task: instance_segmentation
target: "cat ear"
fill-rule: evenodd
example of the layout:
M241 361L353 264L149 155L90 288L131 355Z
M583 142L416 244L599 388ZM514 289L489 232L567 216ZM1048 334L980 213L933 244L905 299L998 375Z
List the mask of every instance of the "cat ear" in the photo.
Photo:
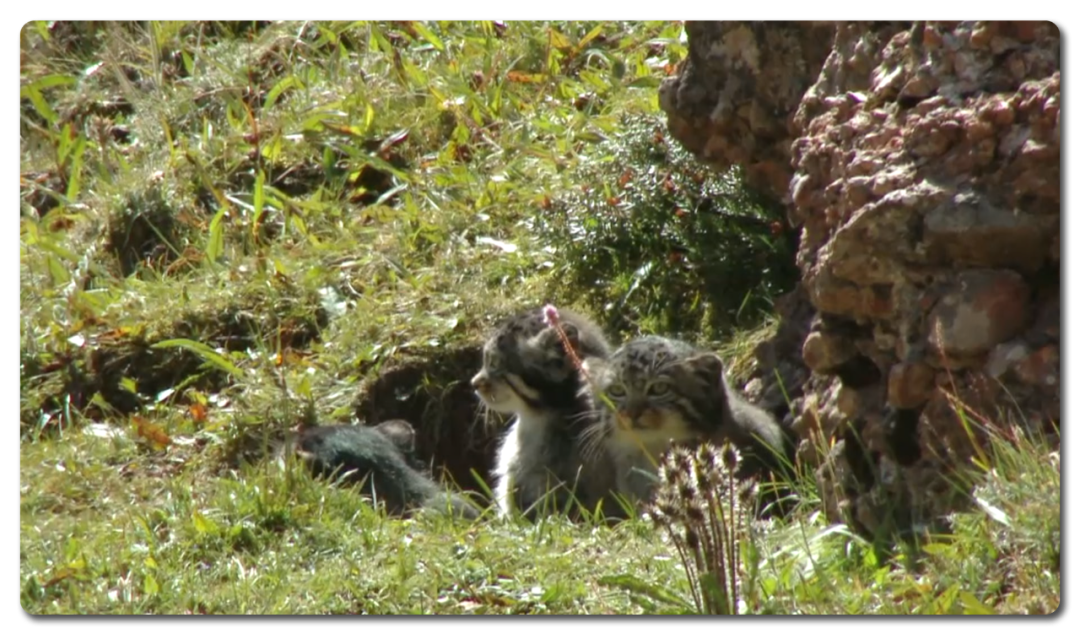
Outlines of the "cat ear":
M595 380L603 372L606 367L605 361L596 357L587 357L582 360L582 367L586 375Z
M404 420L400 419L392 419L378 424L374 428L393 443L401 452L407 455L411 455L415 450L415 431L411 424Z
M700 377L708 384L716 384L724 380L724 367L722 359L717 355L713 353L704 353L687 359L684 363L695 375Z

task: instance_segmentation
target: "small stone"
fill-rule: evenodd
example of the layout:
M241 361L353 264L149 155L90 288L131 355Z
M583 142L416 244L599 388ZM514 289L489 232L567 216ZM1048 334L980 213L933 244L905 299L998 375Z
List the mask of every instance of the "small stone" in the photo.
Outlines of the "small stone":
M763 341L754 347L754 358L760 368L774 368L777 364L777 356L774 343L771 341Z
M914 106L913 110L920 115L925 115L939 108L950 104L950 101L946 96L938 95L924 100Z
M928 321L928 342L934 351L945 356L970 356L987 352L996 345L1019 334L1028 318L1030 290L1027 284L1019 274L1009 270L974 270L960 273L930 314Z
M848 179L845 184L844 192L845 202L849 209L855 209L862 206L872 198L871 187L871 178L866 176L856 176Z
M991 40L996 32L996 28L994 28L993 23L982 23L977 29L972 32L970 40L973 47L978 48L984 48L990 45Z
M935 387L935 373L933 369L923 362L897 363L890 368L888 380L888 403L896 408L907 409L919 407L929 399Z
M882 323L875 324L872 332L872 336L875 346L880 350L891 350L896 348L898 338L897 334L886 329Z
M1041 348L1018 363L1015 367L1018 378L1026 384L1047 387L1052 387L1058 385L1060 381L1059 374L1060 361L1058 345L1048 345Z
M862 288L861 291L862 300L860 306L862 314L875 318L882 319L890 317L894 309L894 304L892 298L892 289L891 285L885 284L872 284L871 286Z
M1015 113L1009 102L1002 100L998 100L993 102L987 107L983 109L979 112L979 116L988 120L999 127L1003 127L1011 125L1015 120Z
M937 29L931 26L927 26L923 31L923 46L931 50L939 48L942 43L942 39L941 35L937 30Z
M991 123L983 119L972 117L966 121L967 128L966 132L968 139L974 142L980 141L991 138L994 134L995 129Z
M993 378L998 378L1005 374L1014 364L1027 356L1031 352L1023 342L1015 341L1010 341L998 345L991 351L984 369L987 375Z
M821 312L839 315L851 315L855 314L862 301L858 287L853 284L837 279L827 269L807 280L807 286L812 304Z
M901 89L899 94L900 98L910 98L921 99L929 96L937 87L930 77L922 75L916 75L907 82Z
M852 342L845 338L820 332L811 332L804 342L802 350L803 360L810 369L818 373L826 373L838 367L855 356L857 351Z
M842 386L837 393L837 400L836 404L839 412L849 419L853 419L857 417L859 412L860 402L858 390L849 386Z
M797 205L801 207L806 206L810 201L813 191L812 180L809 174L801 174L792 180L792 201Z

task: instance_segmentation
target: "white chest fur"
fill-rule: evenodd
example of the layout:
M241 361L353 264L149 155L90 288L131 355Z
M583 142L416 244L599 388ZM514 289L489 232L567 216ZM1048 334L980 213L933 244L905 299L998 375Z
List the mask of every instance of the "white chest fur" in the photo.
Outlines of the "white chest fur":
M542 449L546 442L548 427L551 423L548 417L532 412L515 414L497 452L494 474L496 480L495 497L500 516L505 516L510 513L513 505L514 491L523 488L529 489L534 487L531 475L535 472L544 470Z

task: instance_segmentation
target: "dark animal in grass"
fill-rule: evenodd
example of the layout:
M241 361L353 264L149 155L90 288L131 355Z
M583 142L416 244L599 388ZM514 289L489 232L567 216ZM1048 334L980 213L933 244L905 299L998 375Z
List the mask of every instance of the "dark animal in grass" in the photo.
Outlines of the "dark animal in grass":
M429 510L471 519L479 517L477 509L463 497L446 490L421 471L414 455L414 431L406 421L393 420L373 427L354 425L334 425L307 427L299 430L294 445L297 456L306 463L316 477L327 477L357 484L378 503L384 504L388 514L407 515L419 510Z

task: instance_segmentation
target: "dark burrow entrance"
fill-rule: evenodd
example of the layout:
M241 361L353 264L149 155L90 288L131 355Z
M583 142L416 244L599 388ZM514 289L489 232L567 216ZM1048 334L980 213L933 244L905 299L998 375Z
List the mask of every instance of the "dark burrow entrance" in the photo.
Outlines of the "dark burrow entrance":
M482 491L475 472L489 488L493 486L491 474L498 439L504 428L506 420L493 418L486 424L480 403L470 384L470 379L481 367L481 349L478 345L440 351L427 358L406 361L384 371L365 385L356 403L356 415L370 426L389 419L405 419L416 429L416 457L430 467L433 474L464 489Z

